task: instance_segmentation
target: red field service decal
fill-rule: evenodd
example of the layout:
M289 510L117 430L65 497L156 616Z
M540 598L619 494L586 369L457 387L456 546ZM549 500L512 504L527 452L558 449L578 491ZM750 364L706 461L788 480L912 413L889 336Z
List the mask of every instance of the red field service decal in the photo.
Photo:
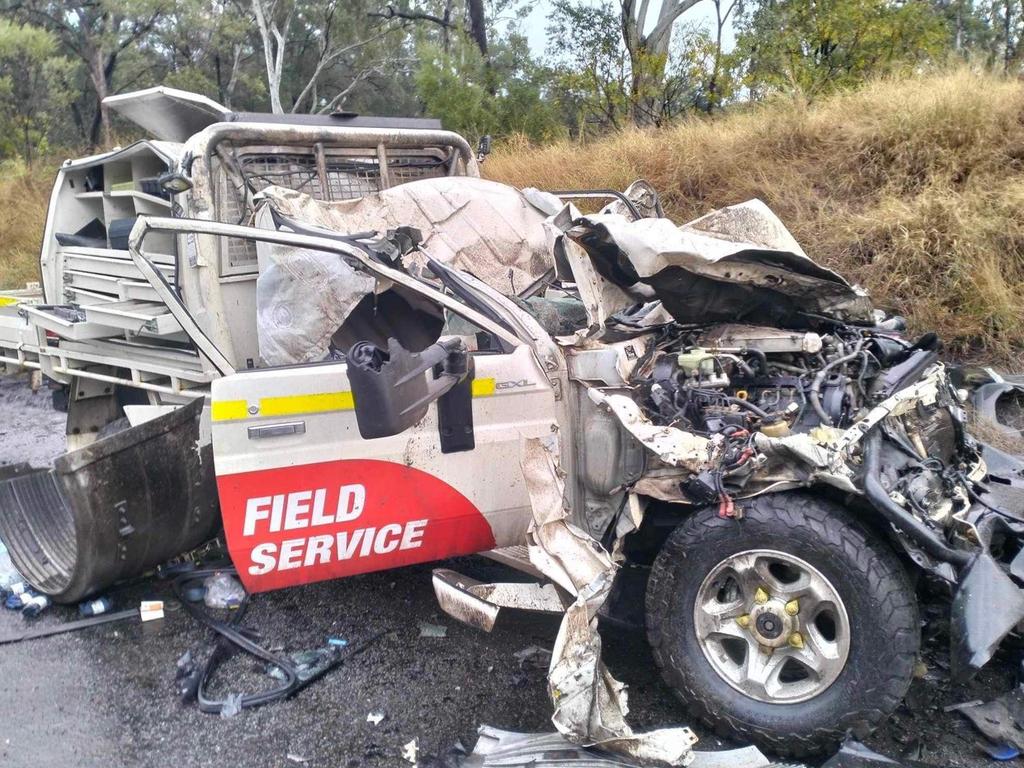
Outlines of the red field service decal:
M442 480L423 471L397 463L372 460L346 460L218 476L218 487L230 555L247 590L257 592L487 550L494 547L493 533L486 520L471 502Z

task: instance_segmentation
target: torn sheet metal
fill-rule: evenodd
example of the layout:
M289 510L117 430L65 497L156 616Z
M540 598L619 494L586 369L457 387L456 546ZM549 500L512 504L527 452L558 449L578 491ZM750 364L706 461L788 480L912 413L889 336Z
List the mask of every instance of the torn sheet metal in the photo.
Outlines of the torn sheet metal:
M607 406L628 431L663 462L669 465L684 468L691 472L700 472L710 464L715 455L716 445L712 440L672 427L654 425L644 414L635 401L624 395L608 394L597 389L589 389L588 394L593 402Z
M990 701L965 704L957 707L958 711L973 724L976 729L995 744L1007 744L1024 751L1024 690L1018 687Z
M521 291L549 269L551 260L542 223L548 214L537 208L517 189L497 182L467 177L442 177L409 182L355 199L332 202L318 201L309 195L280 187L269 187L261 192L284 215L298 221L342 233L381 232L401 226L419 229L424 238L423 246L436 260L471 273L495 289L507 295Z
M842 745L840 750L821 766L821 768L912 768L912 766L920 766L919 763L909 764L889 758L874 751L862 743L852 740L848 740Z
M612 676L601 661L601 640L597 630L597 613L609 593L616 569L611 557L597 541L568 521L570 514L564 495L564 479L557 469L549 446L541 439L533 438L522 441L521 462L533 512L533 518L528 530L530 561L548 577L576 597L567 610L556 639L548 679L549 693L556 708L552 720L560 734L575 744L600 747L614 753L657 764L680 766L690 764L696 737L689 728L662 729L642 734L635 734L625 720L628 710L625 686Z
M556 733L532 734L506 731L484 725L478 729L479 737L471 755L460 763L460 768L553 768L570 765L576 768L639 768L645 764L634 759L598 751L583 749ZM690 768L768 768L770 762L755 746L717 752L695 752Z
M552 584L526 583L484 583L448 569L434 569L432 579L435 595L440 606L446 613L464 623L487 632L491 631L502 608L542 612L562 613L565 606L556 588Z
M872 322L872 307L866 295L835 272L820 266L807 257L780 220L758 199L722 209L680 227L666 218L647 218L634 221L611 213L580 217L566 231L566 237L581 245L590 254L602 275L641 298L648 298L652 290L679 323L729 321L777 323L804 311L852 322Z

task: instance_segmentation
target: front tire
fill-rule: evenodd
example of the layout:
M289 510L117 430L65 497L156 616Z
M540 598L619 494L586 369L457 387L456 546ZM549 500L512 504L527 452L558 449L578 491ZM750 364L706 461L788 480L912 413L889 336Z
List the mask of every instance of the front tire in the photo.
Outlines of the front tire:
M798 493L764 495L743 504L743 518L719 518L714 508L699 511L672 532L652 566L646 601L647 636L665 680L694 716L714 727L719 734L753 742L776 754L801 757L833 750L849 730L862 739L896 708L910 684L920 641L916 598L901 564L887 543L852 520L843 508L827 500Z

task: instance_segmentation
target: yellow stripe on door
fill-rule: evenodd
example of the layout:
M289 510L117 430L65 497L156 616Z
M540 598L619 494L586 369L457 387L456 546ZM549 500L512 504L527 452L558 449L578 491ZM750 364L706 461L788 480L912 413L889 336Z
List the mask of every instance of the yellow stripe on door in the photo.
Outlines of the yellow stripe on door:
M286 416L318 413L343 410L352 410L355 405L351 391L343 391L313 394L281 396L261 398L259 416Z
M212 403L212 421L228 421L245 419L251 416L273 417L306 415L334 411L352 410L354 406L354 398L350 391L267 397L259 399L259 411L255 414L249 414L247 400L216 401ZM495 378L473 379L471 387L472 397L486 397L495 394Z

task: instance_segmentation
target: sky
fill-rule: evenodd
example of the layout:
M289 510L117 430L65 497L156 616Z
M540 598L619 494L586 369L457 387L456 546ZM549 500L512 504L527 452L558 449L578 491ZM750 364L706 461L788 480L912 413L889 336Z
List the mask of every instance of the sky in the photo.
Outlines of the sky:
M536 55L544 54L547 42L546 34L547 16L551 9L551 0L535 0L532 10L523 23L523 29L528 38L532 52ZM700 2L680 16L680 22L693 22L714 31L714 6L709 2ZM661 0L653 0L648 11L648 27L653 26L661 6ZM724 31L723 47L727 50L731 49L734 42L733 30L730 22ZM594 5L599 5L601 0L583 0Z

